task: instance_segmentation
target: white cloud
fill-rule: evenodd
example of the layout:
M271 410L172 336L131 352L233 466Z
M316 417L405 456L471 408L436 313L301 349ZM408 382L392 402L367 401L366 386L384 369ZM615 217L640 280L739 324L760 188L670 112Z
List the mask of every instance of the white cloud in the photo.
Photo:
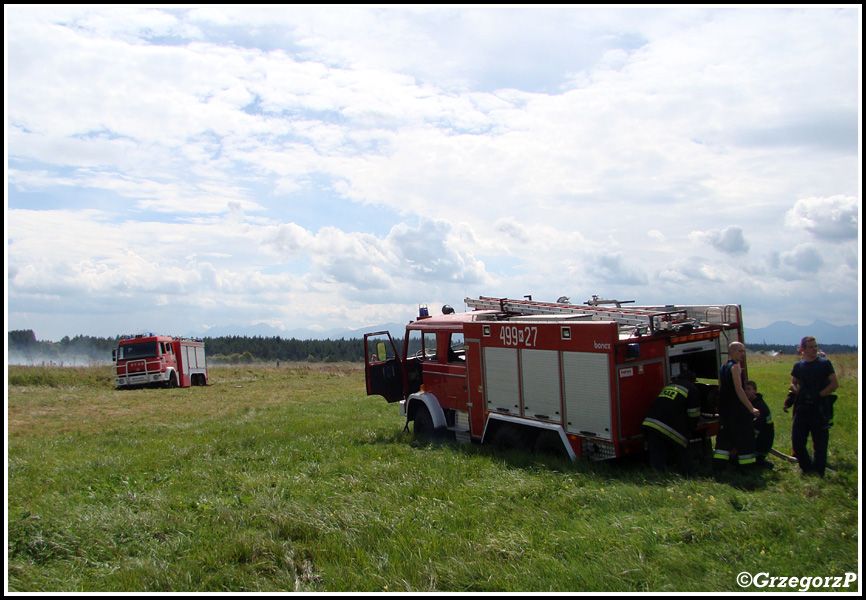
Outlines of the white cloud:
M781 266L789 268L797 275L801 276L804 274L814 274L825 265L824 259L819 249L811 243L796 246L792 251L781 252L780 257Z
M494 225L495 230L504 234L520 243L525 243L531 240L530 239L525 227L519 223L512 217L506 217L498 220Z
M690 288L715 283L724 283L729 280L732 274L731 270L724 265L713 262L701 257L692 257L687 259L678 259L663 269L658 274L658 278L661 282Z
M691 237L708 243L717 250L726 254L733 255L745 254L749 252L750 244L746 240L743 234L742 228L738 226L730 226L722 230L715 230L700 232L692 232Z
M314 237L311 233L299 226L293 223L287 223L268 229L263 238L263 244L267 247L271 247L284 257L291 257L301 253L308 252L312 245Z
M629 259L621 252L597 254L588 268L589 272L597 277L604 283L617 283L621 285L645 285L648 281L647 276L642 269L635 265L633 260Z
M839 195L826 198L816 197L801 199L787 213L785 217L785 224L789 227L807 232L819 240L834 243L838 243L857 239L859 228L859 201L856 197Z

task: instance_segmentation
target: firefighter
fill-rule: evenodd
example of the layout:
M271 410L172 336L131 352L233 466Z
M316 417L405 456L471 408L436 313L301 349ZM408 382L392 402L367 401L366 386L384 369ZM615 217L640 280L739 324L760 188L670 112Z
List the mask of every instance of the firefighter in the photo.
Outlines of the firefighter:
M732 342L728 350L730 359L720 370L719 408L720 428L716 440L713 464L714 470L721 471L727 468L729 461L735 456L739 466L750 468L756 465L755 440L753 425L754 419L760 416L760 412L752 404L745 392L743 378L744 374L740 365L745 356L746 348L742 342Z
M642 426L648 445L650 465L656 471L665 472L667 455L674 452L680 472L687 477L692 472L691 463L690 438L700 417L701 395L695 384L696 374L684 369L670 384L663 388L650 408Z
M773 445L775 434L773 418L771 412L762 395L757 392L757 384L753 381L749 381L745 384L744 389L750 401L760 412L760 416L754 419L754 423L756 464L767 469L774 469L773 464L766 459Z
M803 474L813 474L823 477L826 467L830 428L833 424L833 404L836 399L834 392L838 387L838 382L833 365L829 360L819 355L817 340L812 335L802 338L799 349L803 358L794 365L792 372L791 389L795 392L794 409L791 437L794 453ZM815 459L809 456L807 441L811 434Z

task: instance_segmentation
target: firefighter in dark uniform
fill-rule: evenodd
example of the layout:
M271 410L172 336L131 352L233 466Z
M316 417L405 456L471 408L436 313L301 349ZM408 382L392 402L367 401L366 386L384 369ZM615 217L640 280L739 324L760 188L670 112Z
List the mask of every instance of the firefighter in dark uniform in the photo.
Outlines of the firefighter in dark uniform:
M730 359L720 370L719 406L720 428L717 436L713 462L714 470L720 472L726 469L731 459L735 458L739 467L750 468L756 466L755 439L753 424L755 418L760 417L760 412L752 404L745 392L743 378L744 374L739 363L744 360L746 351L745 345L740 342L732 342L728 350Z
M669 453L675 454L678 467L681 473L686 476L692 473L691 461L690 438L698 422L701 406L701 395L695 384L696 376L688 370L683 370L670 384L663 388L650 408L642 426L648 445L650 465L654 469L661 472L666 471L666 460Z
M755 446L756 464L761 467L769 469L773 469L773 464L766 459L772 448L775 436L775 428L771 412L762 395L757 392L757 384L753 381L748 381L744 387L746 394L753 405L760 412L760 416L754 419Z
M833 424L833 404L837 398L833 392L838 388L838 380L832 363L824 357L820 356L817 341L812 335L802 338L799 349L803 358L795 364L791 374L792 378L791 388L794 393L794 417L792 425L791 438L794 454L803 473L824 476L827 459L830 428ZM814 459L808 454L807 441L811 434L813 445Z

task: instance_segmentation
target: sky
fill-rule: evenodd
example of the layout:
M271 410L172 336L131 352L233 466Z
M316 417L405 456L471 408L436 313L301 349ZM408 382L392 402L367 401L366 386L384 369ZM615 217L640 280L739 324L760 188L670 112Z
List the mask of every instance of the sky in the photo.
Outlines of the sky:
M267 324L278 332L350 329L414 319L422 302L436 315L444 303L463 311L463 298L478 295L583 302L595 295L643 304L741 304L747 328L776 322L860 324L861 6L801 7L210 6L181 7L6 5L4 9L5 89L7 330L32 329L40 340L147 332L208 335L210 329Z

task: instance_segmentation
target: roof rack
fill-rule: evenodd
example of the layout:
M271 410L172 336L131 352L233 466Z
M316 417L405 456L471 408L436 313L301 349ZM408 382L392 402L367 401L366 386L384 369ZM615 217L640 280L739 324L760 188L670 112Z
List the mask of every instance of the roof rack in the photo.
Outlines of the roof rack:
M625 308L620 305L625 301L617 301L618 306L614 307L603 306L599 303L594 305L579 305L563 302L539 302L528 300L486 297L465 298L466 305L476 310L497 310L506 315L579 315L588 316L595 320L609 320L634 329L636 335L681 328L686 325L696 325L697 319L689 316L687 307L633 307Z

